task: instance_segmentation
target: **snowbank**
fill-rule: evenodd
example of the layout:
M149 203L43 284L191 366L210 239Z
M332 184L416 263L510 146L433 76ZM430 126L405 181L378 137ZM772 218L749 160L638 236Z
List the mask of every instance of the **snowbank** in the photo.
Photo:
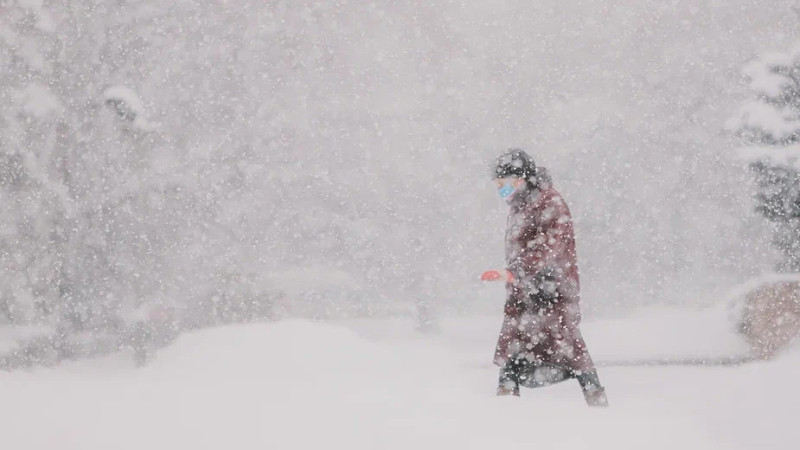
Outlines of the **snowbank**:
M591 410L584 405L577 384L570 382L537 391L525 391L520 399L494 397L496 369L488 363L499 323L495 318L447 320L441 337L426 340L413 333L412 324L399 321L365 321L334 325L299 321L220 328L184 335L145 369L135 371L125 359L109 359L26 373L0 374L0 418L5 449L195 449L306 449L310 448L385 449L513 449L517 448L598 449L676 449L786 448L800 436L793 427L798 396L793 371L800 359L795 351L774 362L731 368L608 368L601 371L612 406L607 410ZM590 324L590 344L600 348L637 331L642 338L662 331L651 328L655 320L635 318ZM656 313L666 321L677 318L673 316ZM623 330L623 336L608 337Z

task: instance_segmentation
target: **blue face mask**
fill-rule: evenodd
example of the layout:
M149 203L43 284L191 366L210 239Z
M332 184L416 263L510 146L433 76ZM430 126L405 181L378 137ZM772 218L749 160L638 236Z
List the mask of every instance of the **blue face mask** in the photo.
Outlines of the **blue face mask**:
M505 183L502 187L498 189L498 194L499 194L501 198L506 199L510 197L515 191L515 188L513 188L510 181Z

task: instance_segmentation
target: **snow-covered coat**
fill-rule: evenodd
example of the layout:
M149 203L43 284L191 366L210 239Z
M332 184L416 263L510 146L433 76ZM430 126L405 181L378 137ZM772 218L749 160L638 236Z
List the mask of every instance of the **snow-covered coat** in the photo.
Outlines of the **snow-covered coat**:
M563 365L577 371L592 370L593 365L578 327L580 321L579 302L579 280L573 224L569 208L560 194L554 189L545 169L541 168L536 189L522 188L511 197L506 236L506 267L513 274L513 280L507 283L507 297L504 320L496 348L494 363L501 366L511 358L523 357L533 362Z

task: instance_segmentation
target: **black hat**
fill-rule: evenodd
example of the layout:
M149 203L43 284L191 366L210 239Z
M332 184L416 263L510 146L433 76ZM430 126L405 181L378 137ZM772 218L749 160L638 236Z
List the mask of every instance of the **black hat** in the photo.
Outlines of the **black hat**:
M512 148L503 153L497 158L493 173L493 178L504 178L513 177L531 180L536 176L537 168L532 158L524 151L520 149Z

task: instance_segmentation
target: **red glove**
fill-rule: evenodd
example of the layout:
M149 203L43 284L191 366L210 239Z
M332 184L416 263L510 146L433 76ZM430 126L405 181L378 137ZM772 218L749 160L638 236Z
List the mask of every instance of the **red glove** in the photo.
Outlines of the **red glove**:
M481 276L481 281L496 281L500 280L507 281L513 281L513 276L511 272L507 270L497 271L499 270L489 270L484 272Z

